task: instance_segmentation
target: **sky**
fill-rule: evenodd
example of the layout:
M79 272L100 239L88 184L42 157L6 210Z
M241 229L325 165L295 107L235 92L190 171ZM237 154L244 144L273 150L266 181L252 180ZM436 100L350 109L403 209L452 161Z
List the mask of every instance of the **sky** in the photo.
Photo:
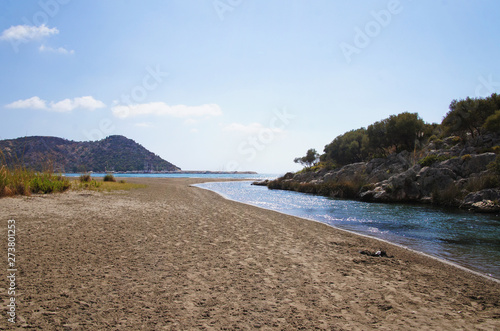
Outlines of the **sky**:
M304 155L310 147L320 152L338 135L402 112L417 112L425 122L440 124L452 99L487 96L500 91L500 2L496 0L381 0L366 1L300 0L136 0L44 0L34 1L2 0L0 7L0 140L29 136L55 136L77 141L99 140L111 135L124 135L184 170L241 171L249 170L264 173L281 173L301 169L292 159Z

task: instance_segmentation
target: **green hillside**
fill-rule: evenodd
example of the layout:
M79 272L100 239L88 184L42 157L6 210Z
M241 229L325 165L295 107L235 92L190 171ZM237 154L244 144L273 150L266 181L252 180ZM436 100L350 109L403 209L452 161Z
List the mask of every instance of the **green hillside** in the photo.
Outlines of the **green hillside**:
M77 142L55 137L34 136L0 141L0 162L8 167L12 167L20 165L39 171L47 169L52 169L57 172L79 172L92 171L96 172L113 171L123 172L128 171L138 172L161 171L177 171L181 169L161 158L134 141L123 136L114 135L99 141L91 142Z

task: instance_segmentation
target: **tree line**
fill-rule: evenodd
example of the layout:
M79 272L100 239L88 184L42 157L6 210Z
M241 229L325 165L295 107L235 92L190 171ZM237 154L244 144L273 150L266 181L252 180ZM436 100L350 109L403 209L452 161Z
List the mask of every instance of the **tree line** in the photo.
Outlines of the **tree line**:
M395 152L419 150L433 136L437 137L458 136L464 141L470 137L474 138L485 133L500 133L500 95L495 93L485 98L469 98L452 101L444 118L440 124L424 122L417 113L404 112L373 123L367 127L349 131L336 137L331 143L325 146L322 156L314 149L309 149L304 157L295 158L294 162L303 164L304 166L309 167L319 162L324 166L342 166L348 164L365 161L375 157L384 157Z

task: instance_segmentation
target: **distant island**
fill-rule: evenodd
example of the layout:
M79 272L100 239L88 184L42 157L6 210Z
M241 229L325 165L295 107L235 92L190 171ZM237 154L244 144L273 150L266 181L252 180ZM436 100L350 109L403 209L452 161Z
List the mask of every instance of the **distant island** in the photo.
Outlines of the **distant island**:
M92 141L78 142L56 137L34 136L0 141L0 163L10 168L20 166L37 171L43 171L49 169L55 172L67 173L96 172L135 172L140 173L163 172L179 172L180 168L156 155L131 139L118 135L113 135L99 141Z

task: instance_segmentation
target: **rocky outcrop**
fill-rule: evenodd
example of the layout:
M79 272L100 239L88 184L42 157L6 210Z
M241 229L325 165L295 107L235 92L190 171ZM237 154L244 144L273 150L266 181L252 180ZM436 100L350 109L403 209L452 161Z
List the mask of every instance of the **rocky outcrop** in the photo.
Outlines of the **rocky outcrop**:
M428 166L422 167L418 164L412 167L408 170L392 176L388 179L378 183L370 190L360 193L360 198L365 201L374 201L395 202L399 201L420 202L436 202L440 204L459 205L465 208L473 209L477 210L482 208L482 204L476 203L488 200L493 201L498 200L498 198L481 195L476 195L474 199L468 196L463 200L459 198L467 193L467 187L472 186L474 182L481 178L485 178L493 175L488 172L487 165L495 160L496 154L492 153L483 153L460 158L457 157ZM495 209L489 203L485 208L491 210Z
M486 189L476 192L469 193L465 198L461 207L476 211L483 212L500 212L500 189L496 189Z
M327 171L323 169L315 172L311 171L300 172L296 174L290 173L279 179L268 183L268 188L288 189L339 197L345 197L342 189L355 187L357 191L353 198L371 202L414 202L444 204L484 212L500 212L500 191L497 175L488 169L488 165L496 159L497 155L491 152L477 153L478 149L473 146L467 146L462 149L433 150L429 155L436 155L437 160L443 160L429 164L416 162L408 151L391 155L386 158L378 158L365 162L350 164L338 169ZM484 186L494 186L490 189L484 189ZM464 149L472 154L464 154Z

